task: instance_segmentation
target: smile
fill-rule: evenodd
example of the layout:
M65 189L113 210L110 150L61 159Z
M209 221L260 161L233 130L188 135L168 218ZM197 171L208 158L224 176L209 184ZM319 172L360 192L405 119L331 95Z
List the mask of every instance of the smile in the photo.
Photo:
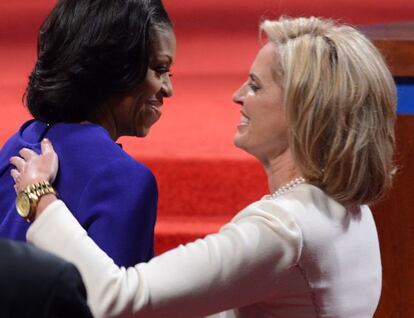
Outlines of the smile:
M239 125L241 126L250 124L249 123L250 119L247 117L242 113L241 118L240 116L240 121Z
M149 100L148 100L146 104L152 109L158 111L159 113L161 108L163 104L163 103L155 99L156 100L153 99Z

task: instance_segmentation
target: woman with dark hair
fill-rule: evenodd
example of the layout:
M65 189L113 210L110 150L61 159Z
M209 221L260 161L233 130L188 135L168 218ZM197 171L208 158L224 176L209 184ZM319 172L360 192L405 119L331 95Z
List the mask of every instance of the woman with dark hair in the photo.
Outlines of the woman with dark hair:
M278 317L372 318L381 294L381 260L375 223L368 205L379 199L391 186L393 172L394 130L396 97L394 81L381 55L369 40L354 28L313 17L291 19L265 20L259 28L267 40L256 56L246 80L232 97L241 114L233 143L259 160L267 173L269 194L240 211L216 233L177 248L128 269L120 268L91 240L61 200L52 193L43 196L27 236L30 242L70 260L78 266L86 285L91 309L95 317L198 317L232 309L219 317L261 318ZM50 142L44 141L42 156L23 148L20 157L11 158L16 167L12 172L18 196L24 198L32 187L50 187L57 165L57 157Z
M153 231L156 217L157 201L157 186L151 171L125 153L115 141L121 136L131 136L144 137L155 122L160 118L163 99L171 96L170 67L175 58L175 38L171 22L160 0L60 0L42 25L38 41L38 57L30 78L26 94L27 106L34 118L24 124L19 131L8 140L0 152L0 236L24 241L28 223L16 216L15 201L10 174L9 156L17 155L20 148L25 147L40 152L40 141L46 137L52 140L61 159L60 164L62 169L56 177L56 190L70 207L75 217L97 244L121 266L133 265L137 262L149 260L153 255ZM33 200L27 207L27 220L32 218L31 210L35 208L37 201Z

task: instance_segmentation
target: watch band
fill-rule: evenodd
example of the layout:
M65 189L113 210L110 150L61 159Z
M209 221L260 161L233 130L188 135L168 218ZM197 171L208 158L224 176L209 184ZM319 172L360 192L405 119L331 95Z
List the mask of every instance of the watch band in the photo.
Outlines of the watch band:
M30 206L28 210L22 211L18 209L19 214L25 219L29 222L33 221L37 207L39 201L42 196L48 194L53 194L57 196L57 192L55 190L48 181L42 181L31 185L22 190L18 197L26 196L29 202Z
M22 191L24 191L29 195L36 196L36 197L37 202L40 198L40 197L46 194L55 194L56 196L56 192L54 189L50 184L48 181L42 181L31 185L27 187Z

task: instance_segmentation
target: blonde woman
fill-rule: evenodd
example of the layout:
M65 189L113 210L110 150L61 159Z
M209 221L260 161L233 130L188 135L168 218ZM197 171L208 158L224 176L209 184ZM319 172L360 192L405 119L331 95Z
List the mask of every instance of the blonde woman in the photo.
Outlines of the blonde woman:
M247 80L234 95L234 101L240 106L241 118L234 139L235 145L256 157L267 171L270 194L246 207L217 233L165 253L145 263L128 268L120 268L90 239L64 204L50 193L42 197L35 213L36 220L28 231L28 240L38 246L64 257L77 265L86 283L91 309L96 317L199 317L225 311L221 316L232 317L372 317L378 304L381 290L381 262L376 227L368 205L376 200L390 187L393 167L395 104L395 89L392 77L377 50L366 38L353 28L312 17L262 22L260 29L267 39L253 63ZM13 173L19 195L29 185L52 178L57 168L57 158L50 143L44 140L42 156L23 148L20 158L11 159L16 168Z

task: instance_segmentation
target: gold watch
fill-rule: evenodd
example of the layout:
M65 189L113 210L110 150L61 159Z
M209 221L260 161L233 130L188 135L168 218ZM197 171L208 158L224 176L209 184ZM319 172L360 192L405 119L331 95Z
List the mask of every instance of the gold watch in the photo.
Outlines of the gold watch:
M56 191L53 188L48 181L42 181L27 187L23 190L18 193L16 200L16 209L19 215L27 221L30 222L32 221L35 215L36 209L39 201L42 196L48 194L52 194L57 195Z

